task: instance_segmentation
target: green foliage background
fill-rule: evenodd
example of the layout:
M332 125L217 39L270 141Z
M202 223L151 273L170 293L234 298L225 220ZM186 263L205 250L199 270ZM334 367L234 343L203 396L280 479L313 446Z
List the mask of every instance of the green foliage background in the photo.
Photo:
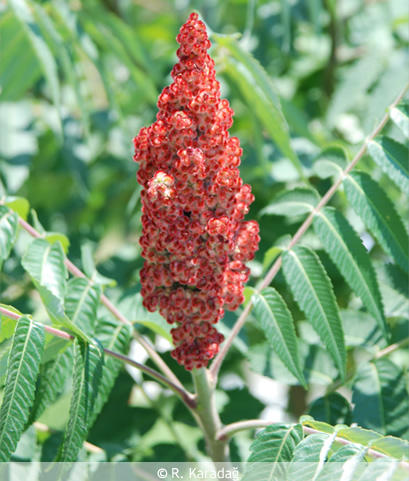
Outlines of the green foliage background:
M132 137L155 120L157 95L171 82L169 73L176 60L176 34L193 9L208 25L222 96L228 98L235 112L231 135L239 136L244 152L240 169L243 180L251 185L256 198L248 217L260 221L261 244L252 268L251 286L258 286L279 250L284 248L319 198L329 189L339 166L345 168L408 82L408 15L406 1L263 0L177 1L74 0L36 1L11 0L0 5L0 197L52 242L59 241L70 259L96 281L95 300L103 288L141 332L150 336L183 383L191 388L191 377L170 358L168 344L159 338L169 338L169 328L159 315L145 313L139 293L140 247L140 188L136 181L137 166L132 160ZM259 296L254 310L226 360L216 398L223 423L256 418L262 414L272 421L296 422L300 415L310 413L314 418L332 424L353 422L383 434L409 439L407 387L409 307L407 269L408 190L407 147L408 112L404 100L382 132L388 137L377 137L359 163L360 174L349 177L312 228L304 235L297 256L314 251L310 275L323 266L333 286L335 307L326 307L345 332L332 346L318 337L307 320L316 307L300 302L289 253L271 289ZM181 402L146 377L121 369L108 401L86 439L105 450L101 458L158 461L198 459L204 448L201 433ZM31 239L22 231L0 272L0 301L47 323L52 315L43 308L37 294L41 287L24 254ZM72 384L64 380L60 394L38 419L56 432L39 434L36 456L45 460L53 459L67 423ZM299 347L300 359L287 371L265 324L274 321L262 301L274 305L286 302L298 332L288 332L290 358ZM361 247L347 237L349 251L342 253L324 225L327 218L345 233L345 219L353 226L369 252L368 261L362 261ZM233 460L247 460L254 430L237 434L231 444ZM0 338L0 389L4 386L11 335ZM357 187L379 200L380 217L372 221ZM59 363L72 367L73 352L48 343L48 360L60 351ZM227 335L238 315L228 312L219 329ZM372 362L379 351L395 343L403 344L390 355ZM352 271L360 272L371 293L362 293L361 283ZM260 386L272 396L260 396ZM89 310L98 309L89 298ZM23 436L33 436L32 427Z

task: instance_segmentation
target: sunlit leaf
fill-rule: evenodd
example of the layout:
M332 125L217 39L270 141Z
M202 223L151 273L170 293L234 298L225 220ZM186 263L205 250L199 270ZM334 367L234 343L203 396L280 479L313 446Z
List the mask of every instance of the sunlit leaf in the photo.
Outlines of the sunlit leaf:
M388 338L387 327L375 271L372 265L368 254L360 239L352 227L341 213L330 207L325 207L315 216L314 223L314 228L319 238L325 249L348 283L361 298L368 311L376 320L386 339Z
M288 284L299 306L306 314L307 318L319 335L323 343L332 357L341 374L341 378L345 379L346 365L346 355L343 331L338 309L330 280L319 259L315 253L306 247L297 246L283 254L283 270Z
M45 334L44 328L23 316L18 322L9 356L6 386L0 412L0 462L7 462L16 448L19 439L25 427L34 397L35 385L44 344Z
M247 462L243 481L266 481L285 476L286 468L286 463L290 462L293 456L294 451L304 436L301 424L290 425L278 423L268 427L259 433L250 447L251 454Z
M348 200L356 212L362 219L381 245L385 252L393 258L395 262L408 272L408 257L407 246L409 242L408 234L403 224L402 220L396 211L395 207L387 195L369 175L363 172L355 171L344 178L344 186L346 195Z
M299 357L297 340L293 320L287 306L282 298L273 288L270 287L263 290L258 294L253 295L254 313L270 344L291 373L295 375L302 385L306 386L306 382L302 370Z
M408 163L409 153L408 148L392 139L384 136L379 136L374 140L370 141L367 148L369 153L374 160L382 169L401 189L406 195L409 195L409 174Z
M12 211L4 205L0 205L0 272L2 265L3 261L7 259L14 244L17 238L18 226L18 219L17 214Z
M362 363L359 368L352 388L353 392L352 401L355 405L353 412L353 421L364 428L371 429L379 433L405 438L409 437L409 399L404 372L395 364L385 357L369 363Z
M277 197L272 203L268 205L260 211L260 216L268 214L291 216L306 214L312 212L320 200L320 196L314 189L306 188L296 188L290 191L286 191Z
M80 340L76 340L75 345L75 360L73 378L73 393L70 408L68 425L65 434L58 461L62 463L68 463L75 462L84 441L85 441L90 424L93 417L93 412L100 384L104 359L102 355L102 350L95 347Z

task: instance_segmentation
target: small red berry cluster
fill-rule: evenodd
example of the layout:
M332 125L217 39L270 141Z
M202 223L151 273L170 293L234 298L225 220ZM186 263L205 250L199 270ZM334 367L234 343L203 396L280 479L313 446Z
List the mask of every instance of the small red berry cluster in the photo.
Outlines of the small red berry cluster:
M243 220L254 198L249 185L243 185L238 168L242 152L237 137L229 137L228 130L232 124L233 111L226 100L220 100L220 86L215 77L214 62L207 53L210 45L204 23L198 20L198 14L192 13L176 38L180 46L177 52L179 61L172 70L173 84L165 88L159 97L157 120L149 128L143 128L134 140L135 153L134 160L140 163L138 182L144 187L141 194L143 232L140 241L145 264L140 273L144 306L153 313L157 308L170 324L178 324L171 332L175 346L172 356L188 370L205 367L218 351L224 337L213 327L224 314L224 309L235 310L244 301L243 284L248 280L249 270L243 262L253 259L259 243L259 228L257 222Z

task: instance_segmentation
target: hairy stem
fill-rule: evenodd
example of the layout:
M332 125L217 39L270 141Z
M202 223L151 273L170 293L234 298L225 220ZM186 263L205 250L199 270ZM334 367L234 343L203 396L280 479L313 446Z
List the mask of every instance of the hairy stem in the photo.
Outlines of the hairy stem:
M229 448L227 439L218 439L217 434L222 426L220 418L215 405L215 385L212 383L209 372L206 368L192 370L192 375L195 386L197 406L195 410L196 419L204 434L207 452L214 462L229 462Z
M136 361L122 354L113 351L109 349L103 348L105 355L119 360L124 363L128 364L144 372L170 389L187 405L189 409L193 409L196 405L195 397L183 388L181 388L167 378L155 370ZM75 337L66 332L60 330L47 325L42 324L47 332L53 335L69 341L74 341ZM8 317L17 321L22 317L18 314L0 306L0 313Z
M369 142L379 134L388 121L390 116L390 112L400 101L409 87L409 83L399 95L389 108L388 111L370 136L366 138L363 145L353 159L340 176L323 197L315 208L300 227L291 240L287 248L289 250L297 244L313 222L315 216L329 201L341 185L344 179L354 168L365 153ZM213 381L217 382L218 373L223 361L235 338L243 326L252 308L252 300L247 305L238 319L228 338L224 343L220 351L212 363L210 371ZM282 263L281 255L273 265L259 287L255 292L258 293L270 284L277 274L281 267Z
M146 339L133 329L133 336L142 346L157 366L169 379L174 384L183 389L182 385L176 376ZM122 315L119 311L104 294L101 297L102 304L121 322L132 327L132 323ZM76 277L84 278L91 282L84 273L73 264L69 259L65 259L65 264L69 272ZM19 223L30 235L36 238L42 238L43 236L28 223L19 216Z

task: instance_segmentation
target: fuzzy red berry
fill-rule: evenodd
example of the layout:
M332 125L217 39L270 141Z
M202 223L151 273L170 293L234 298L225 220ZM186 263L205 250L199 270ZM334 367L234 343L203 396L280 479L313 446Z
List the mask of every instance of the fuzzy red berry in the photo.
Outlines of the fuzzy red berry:
M249 185L243 185L238 168L242 151L237 137L229 137L228 130L232 124L233 111L226 100L220 99L220 86L215 77L214 62L207 53L210 46L205 26L193 12L176 37L180 47L177 52L179 61L172 69L173 84L164 88L159 98L157 119L150 127L142 129L134 140L134 160L139 162L138 181L142 186L142 220L143 230L140 242L145 263L141 273L143 304L150 311L158 310L170 324L177 324L171 331L175 347L171 355L188 370L206 366L219 350L219 345L224 339L214 326L224 314L224 309L235 310L244 301L243 286L248 279L249 270L243 263L253 259L260 239L258 224L254 221L243 221L254 198Z

